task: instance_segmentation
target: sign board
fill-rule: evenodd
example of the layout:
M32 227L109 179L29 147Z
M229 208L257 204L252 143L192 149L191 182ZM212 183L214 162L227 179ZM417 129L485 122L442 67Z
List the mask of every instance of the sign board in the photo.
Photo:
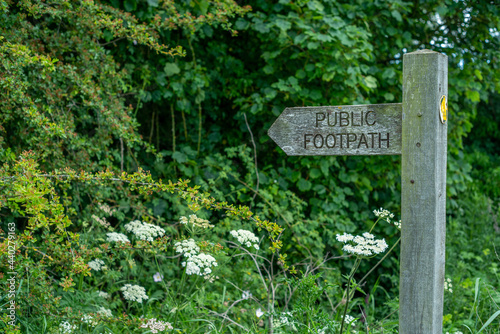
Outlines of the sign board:
M401 232L399 334L442 334L445 253L447 131L448 109L447 101L448 87L448 61L445 55L427 49L403 55L403 104L308 107L286 108L268 131L269 136L289 155L301 156L306 155L401 155L401 208L402 228Z
M402 103L389 104L338 106L310 107L302 107L286 108L269 130L268 134L283 150L288 155L296 156L315 155L401 155L402 143Z

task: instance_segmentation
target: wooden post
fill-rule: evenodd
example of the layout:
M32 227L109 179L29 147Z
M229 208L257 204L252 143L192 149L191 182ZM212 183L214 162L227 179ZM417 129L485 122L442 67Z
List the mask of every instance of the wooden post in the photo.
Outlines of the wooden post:
M402 128L402 232L401 250L399 334L442 334L442 327L445 259L446 168L447 154L447 74L448 61L445 55L427 50L423 50L403 55L403 105Z

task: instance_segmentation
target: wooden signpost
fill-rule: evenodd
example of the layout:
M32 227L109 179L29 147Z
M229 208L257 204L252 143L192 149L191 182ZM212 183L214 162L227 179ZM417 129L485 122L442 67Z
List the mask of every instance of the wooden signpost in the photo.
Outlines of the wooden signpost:
M289 155L388 155L401 154L402 114L402 104L396 104L360 105L348 106L286 108L268 131L269 136Z
M400 299L399 334L442 334L443 296L444 292L446 181L447 129L447 56L426 49L403 55L403 103L370 105L286 108L267 133L283 150L287 155L402 155L401 185L402 191L402 230L400 272Z

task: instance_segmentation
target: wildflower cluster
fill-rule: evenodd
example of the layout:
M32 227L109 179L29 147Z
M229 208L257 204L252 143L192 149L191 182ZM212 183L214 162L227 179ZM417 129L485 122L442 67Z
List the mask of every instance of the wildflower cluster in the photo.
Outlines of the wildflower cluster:
M106 204L99 204L99 209L103 211L103 212L109 216L112 216L116 209L112 209Z
M173 329L173 327L170 323L161 321L157 321L156 318L151 318L153 319L149 319L146 323L144 323L139 327L143 328L147 328L151 329L151 333L156 333L164 331L167 329L169 330Z
M190 257L198 254L200 250L196 243L193 239L186 239L188 240L184 240L181 242L177 242L174 244L177 253L180 253L189 258Z
M219 276L209 275L205 275L203 278L207 281L211 283L212 283L217 279L219 279Z
M142 287L137 285L125 284L125 286L121 288L121 292L123 290L124 298L131 301L136 301L140 303L144 300L145 300L149 298L146 294L146 290Z
M451 293L453 292L452 287L452 283L450 282L452 282L450 278L446 278L444 281L444 291L447 291Z
M85 314L82 318L81 320L82 322L87 324L93 327L97 326L98 323L97 323L91 315Z
M360 256L369 256L381 253L385 251L388 246L384 239L375 240L372 234L366 232L361 236L354 236L350 234L345 233L342 235L337 234L336 238L339 242L346 243L343 248L344 251Z
M110 227L110 223L108 222L107 221L105 217L101 218L95 215L91 215L92 219L98 223L100 225L106 228L108 228Z
M203 254L190 256L186 261L181 264L186 267L186 275L190 275L194 274L202 276L210 274L212 271L211 267L214 267L218 265L214 257L210 255L201 253Z
M163 228L147 223L136 220L125 225L125 229L129 232L131 232L137 236L141 240L153 241L155 237L160 237L165 234L165 230Z
M279 328L285 327L289 327L289 330L296 332L297 328L294 323L293 316L294 315L290 312L284 312L280 314L282 315L277 315L273 320L273 327L277 328L277 333L285 333L282 328L281 331ZM320 330L316 333L320 334L322 330Z
M259 240L255 235L255 234L247 230L243 230L241 229L237 231L233 230L229 233L238 240L238 242L247 247L253 247L258 250L259 249L259 245L258 244Z
M105 298L105 299L109 298L109 294L105 292L101 291L98 291L99 298L100 297Z
M66 334L74 333L72 332L77 329L77 327L76 325L72 325L68 322L66 321L61 323L60 322L59 328L61 333Z
M347 315L345 317L345 322L348 324L354 325L355 321L355 318L353 316ZM343 314L341 317L343 318Z
M393 221L390 219L394 218L394 214L385 209L381 208L379 209L381 210L374 210L373 212L379 219L383 219L384 220L388 223L390 224L394 224L398 229L401 229L401 220L397 221Z
M108 317L109 318L113 317L112 312L110 309L107 309L101 306L97 312L99 314L104 317Z
M107 233L108 239L107 237L107 241L112 242L117 242L130 243L130 242L126 235L122 234L123 233L109 232L111 233Z
M187 217L183 216L180 217L180 223L186 225L192 225L194 226L203 228L214 227L214 225L211 225L209 221L198 217L194 214L190 215L189 216L189 220Z
M105 269L105 265L104 261L103 261L99 259L95 259L95 260L89 262L88 265L90 268L96 271L100 271L101 269Z

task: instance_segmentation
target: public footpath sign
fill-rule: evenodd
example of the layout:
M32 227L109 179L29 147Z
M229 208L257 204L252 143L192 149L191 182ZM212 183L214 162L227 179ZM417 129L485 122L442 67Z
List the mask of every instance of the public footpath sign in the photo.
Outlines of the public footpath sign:
M359 105L347 106L286 108L268 131L269 136L289 155L388 155L401 154L401 138L402 104Z
M354 155L401 155L402 209L401 215L402 227L400 274L400 297L399 334L442 334L445 255L446 176L448 99L448 61L445 55L428 50L421 50L403 55L403 103L390 104L286 108L267 132L287 155L301 156Z

